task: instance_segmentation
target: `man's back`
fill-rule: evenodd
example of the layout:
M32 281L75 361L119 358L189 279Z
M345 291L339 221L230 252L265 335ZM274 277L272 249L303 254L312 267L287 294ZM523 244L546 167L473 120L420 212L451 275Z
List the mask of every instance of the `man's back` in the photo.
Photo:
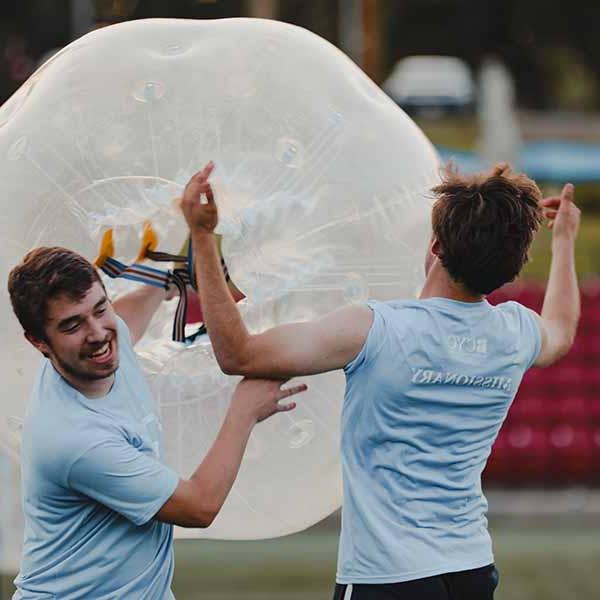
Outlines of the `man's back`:
M342 418L342 446L344 477L344 508L338 572L339 583L392 583L484 566L493 562L490 539L486 529L486 501L481 492L480 477L491 448L525 370L533 363L540 350L540 334L534 315L524 307L512 302L494 308L486 302L459 302L443 298L431 298L426 300L371 303L375 318L365 344L358 356L346 367L347 387Z
M136 362L125 325L119 322L121 364L110 392L104 398L88 399L66 383L47 360L43 361L26 419L22 452L22 476L26 527L23 564L16 582L18 590L14 598L110 598L119 597L164 599L171 596L169 589L173 573L172 527L152 518L172 493L178 481L177 476L160 463L160 441L159 424L153 410L151 397Z

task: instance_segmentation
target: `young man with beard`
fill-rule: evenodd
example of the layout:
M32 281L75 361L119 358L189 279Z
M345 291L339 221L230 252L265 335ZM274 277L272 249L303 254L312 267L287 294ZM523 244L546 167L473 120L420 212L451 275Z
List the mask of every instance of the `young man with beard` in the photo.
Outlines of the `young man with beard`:
M315 321L285 325L252 336L248 332L227 289L220 266L213 233L219 215L208 180L213 168L212 162L188 182L181 205L191 231L195 254L197 282L205 320L219 365L227 373L259 377L291 377L345 369L346 391L342 413L342 460L344 496L335 600L491 600L497 581L480 478L495 439L526 369L534 365L545 367L564 355L573 343L579 316L579 295L574 263L574 245L581 215L573 202L573 186L565 186L560 197L542 199L536 183L500 164L490 174L463 177L451 170L433 191L437 199L432 210L433 233L425 261L426 280L418 300L401 300L343 307ZM513 301L492 307L485 296L518 276L544 212L553 228L552 263L541 316Z
M96 269L81 256L64 248L33 249L10 273L8 287L13 308L28 341L44 355L25 420L21 453L25 537L21 570L16 582L15 599L108 600L117 598L159 600L173 598L170 588L173 574L172 524L188 527L208 527L220 510L234 482L253 425L276 413L294 408L295 403L279 404L280 400L305 389L305 385L281 391L281 381L243 380L237 387L216 441L190 479L182 479L162 462L160 424L149 389L135 358L133 345L140 339L160 302L168 296L163 289L144 287L111 303Z

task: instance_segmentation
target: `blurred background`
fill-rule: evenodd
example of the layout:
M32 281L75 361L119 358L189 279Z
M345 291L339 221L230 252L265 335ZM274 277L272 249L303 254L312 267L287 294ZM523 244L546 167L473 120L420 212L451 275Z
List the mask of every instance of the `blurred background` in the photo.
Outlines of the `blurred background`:
M575 182L577 201L584 211L577 258L582 294L582 321L573 351L558 364L545 370L532 369L525 378L484 473L484 487L490 502L489 520L500 574L498 600L589 600L600 597L600 423L600 59L600 3L587 0L355 0L21 0L5 0L0 9L0 102L4 102L52 53L92 29L127 20L154 17L210 19L245 16L279 19L302 26L324 37L344 51L418 123L438 149L443 160L451 160L463 171L478 171L498 161L508 161L535 179L547 194L558 192L565 181ZM333 595L339 514L308 530L286 538L256 542L177 541L174 591L178 599L230 600L240 595L253 600L325 600ZM8 449L0 448L0 598L11 598L20 556L22 525L17 466ZM534 245L531 260L520 279L492 295L491 302L514 299L539 310L550 258L550 235L542 230Z

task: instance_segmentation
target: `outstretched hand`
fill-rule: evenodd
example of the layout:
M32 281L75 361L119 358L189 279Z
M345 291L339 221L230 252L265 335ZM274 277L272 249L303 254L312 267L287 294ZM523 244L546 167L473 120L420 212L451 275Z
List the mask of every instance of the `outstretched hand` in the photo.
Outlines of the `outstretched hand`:
M208 179L214 169L214 163L211 161L200 171L193 175L186 186L182 197L180 201L180 206L183 214L190 229L191 233L212 233L216 227L218 222L218 212L212 189L208 181Z
M275 414L292 410L296 407L296 402L280 402L290 397L303 392L307 390L307 386L302 384L282 389L287 380L248 379L244 378L238 384L232 398L231 408L238 411L250 418L252 423L259 423Z
M574 186L569 183L564 186L560 196L556 196L545 198L542 202L542 207L544 215L547 221L547 226L553 229L553 239L564 238L574 240L577 236L580 220L580 210L574 203Z

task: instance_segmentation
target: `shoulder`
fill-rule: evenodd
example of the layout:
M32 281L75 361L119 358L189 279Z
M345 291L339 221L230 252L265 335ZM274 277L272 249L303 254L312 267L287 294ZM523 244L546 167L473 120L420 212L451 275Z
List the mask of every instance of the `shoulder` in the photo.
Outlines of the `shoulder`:
M370 300L364 305L355 306L355 310L360 310L360 318L362 319L364 332L359 351L355 358L346 365L344 370L348 376L357 371L359 367L363 368L375 362L393 338L397 341L399 336L407 335L403 331L402 323L410 320L403 318L403 309L409 305L411 301L403 301L399 300L387 301Z
M429 308L425 302L421 300L416 300L394 299L396 300L382 301L371 300L367 304L374 314L373 322L379 321L387 327L394 325L401 327L411 325L421 315L425 315L429 312Z
M523 326L530 326L533 324L538 326L539 316L536 312L515 301L508 301L494 306L493 307L494 312L507 320L511 320L516 324Z
M121 343L121 347L133 352L133 345L130 331L125 321L115 313L115 317L117 325L117 332Z
M93 445L110 438L123 437L123 432L119 426L104 415L93 411L81 405L74 394L69 393L69 388L55 384L40 388L41 394L29 413L24 424L21 454L24 463L46 478L57 481L62 481L74 462Z

